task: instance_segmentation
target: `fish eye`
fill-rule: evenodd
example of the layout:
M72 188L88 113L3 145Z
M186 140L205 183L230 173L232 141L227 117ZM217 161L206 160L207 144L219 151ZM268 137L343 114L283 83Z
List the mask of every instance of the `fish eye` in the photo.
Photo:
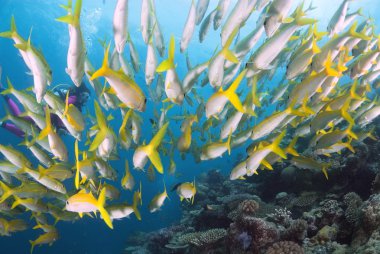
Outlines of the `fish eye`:
M49 74L51 75L52 74L52 70L49 70Z
M265 27L267 24L267 20L265 20L263 24Z
M70 202L66 201L66 205L69 205L69 203Z
M147 98L145 98L144 101L145 104L147 102Z

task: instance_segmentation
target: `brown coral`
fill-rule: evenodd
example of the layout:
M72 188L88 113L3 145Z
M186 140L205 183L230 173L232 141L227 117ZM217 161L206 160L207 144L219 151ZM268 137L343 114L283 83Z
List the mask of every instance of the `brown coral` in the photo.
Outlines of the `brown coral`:
M256 212L259 208L259 203L254 200L245 200L240 203L238 208L239 212L243 214L244 215L252 215L256 213Z
M297 243L290 241L282 241L275 243L270 247L269 247L265 254L304 254L304 252L301 246L300 247Z
M298 220L294 220L290 226L285 232L284 238L287 240L290 240L295 241L300 243L301 242L304 240L307 234L308 225L306 221L302 219L296 219Z

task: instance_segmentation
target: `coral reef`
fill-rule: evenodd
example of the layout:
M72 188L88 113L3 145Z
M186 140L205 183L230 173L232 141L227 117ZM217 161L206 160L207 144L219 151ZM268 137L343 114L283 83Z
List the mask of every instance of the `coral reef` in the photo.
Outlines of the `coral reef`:
M127 253L251 253L259 254L286 253L338 254L349 253L380 253L380 145L375 141L369 140L355 145L357 153L346 156L335 157L328 181L322 176L317 177L315 172L297 170L290 165L282 164L269 175L249 178L245 181L230 181L219 170L212 170L202 175L198 181L198 193L193 205L182 204L183 215L179 225L138 236L149 240L141 241L134 239L133 243L140 252L130 246ZM301 176L304 181L298 182Z

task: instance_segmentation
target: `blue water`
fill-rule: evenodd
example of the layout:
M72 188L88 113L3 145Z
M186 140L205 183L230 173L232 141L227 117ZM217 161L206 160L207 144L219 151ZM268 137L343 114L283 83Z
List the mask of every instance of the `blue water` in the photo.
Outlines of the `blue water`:
M156 182L148 182L145 172L133 171L137 183L141 180L143 187L142 221L137 221L133 214L130 218L114 222L114 230L110 230L102 220L85 217L72 223L60 222L56 225L61 238L51 246L36 247L34 253L121 253L126 246L125 239L136 231L148 231L167 226L181 218L179 197L174 193L170 194L170 200L166 201L161 211L151 214L146 207L154 195L163 191L163 176L156 174ZM32 27L31 40L33 45L41 49L53 72L53 86L64 83L71 84L71 80L65 72L67 51L69 40L67 25L58 22L54 19L66 14L59 6L67 1L51 0L0 0L0 31L9 30L11 16L14 14L18 31L24 38L28 36ZM83 0L81 22L88 56L95 68L99 68L103 57L103 49L97 39L112 41L112 17L116 0ZM172 33L176 39L176 52L175 59L179 76L182 80L186 73L185 55L179 53L179 42L190 5L191 0L156 0L157 14L166 43ZM226 155L222 158L196 164L189 153L183 161L176 151L175 158L178 173L182 175L177 178L165 174L165 182L168 187L182 181L191 181L194 177L213 168L219 169L228 174L232 166L237 162L237 158L245 149L240 148L233 151L230 157ZM11 40L0 38L0 64L3 69L2 83L5 83L5 77L9 77L17 89L29 88L33 83L32 77L26 74L27 68ZM143 71L145 63L146 48L139 30L141 1L131 0L129 4L129 15L128 19L129 31L139 54L141 62L140 71L135 77L136 82L147 92ZM209 59L220 40L219 31L215 31L211 28L204 42L200 44L198 40L198 26L188 49L191 62L193 66ZM0 237L1 253L28 253L30 249L29 241L37 238L41 231L31 229L34 225L34 221L30 221L30 230L13 234L11 237ZM319 27L324 29L340 2L333 0L316 0L312 3L318 8L311 14L320 20ZM377 19L377 31L379 31L380 19L379 15L380 7L378 0L353 1L352 6L353 11L359 6L364 7L364 13ZM157 106L150 100L147 105L147 111L141 114L144 120L142 140L150 141L152 132L149 118L153 118L153 108ZM121 161L112 161L111 164L119 173L118 181L113 184L119 187L120 178L124 172L124 159L130 160L130 166L133 152L118 149ZM0 129L1 143L16 146L21 140ZM241 31L240 38L254 28L258 14L254 13ZM187 109L195 114L195 108L189 108L186 102L183 107L175 106L168 115L180 115ZM112 111L115 118L111 123L116 132L121 124L120 111ZM73 138L66 136L65 141L70 152L70 161L73 161ZM206 88L198 89L198 94L207 99L212 91L207 85ZM176 136L179 136L179 124L172 121L170 127ZM120 200L131 202L131 193L123 191ZM278 74L267 86L276 86L282 77ZM211 0L206 16L217 4L218 0ZM169 156L162 157L165 169L169 167ZM93 112L93 99L86 106ZM232 1L231 10L236 1ZM67 186L72 185L69 179ZM1 110L0 117L5 113ZM155 86L156 79L152 85Z

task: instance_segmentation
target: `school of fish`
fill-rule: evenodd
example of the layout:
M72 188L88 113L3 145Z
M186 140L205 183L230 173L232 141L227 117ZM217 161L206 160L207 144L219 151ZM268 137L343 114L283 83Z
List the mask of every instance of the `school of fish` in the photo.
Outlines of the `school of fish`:
M373 20L363 15L361 9L349 13L350 0L343 0L325 30L318 26L318 21L307 16L314 8L292 0L240 0L233 7L230 0L220 0L215 8L209 5L210 0L192 0L180 41L162 33L153 0L142 0L140 30L147 54L144 60L140 59L134 41L142 39L130 37L128 30L128 0L117 0L113 17L113 40L104 44L104 55L102 63L91 63L87 55L80 21L82 0L69 1L56 21L67 24L69 35L69 46L67 50L67 67L65 71L75 85L80 86L83 80L92 86L95 95L93 101L96 117L85 114L72 104L56 95L49 86L54 83L53 75L42 51L33 46L31 36L26 39L17 32L15 17L10 17L10 31L0 32L0 37L11 39L34 79L30 89L21 90L7 78L7 89L1 93L11 95L23 106L26 115L33 119L34 124L7 111L2 121L10 121L24 132L24 140L19 141L32 152L25 155L14 146L1 144L0 151L4 158L0 161L1 188L0 207L0 235L7 235L29 228L27 222L16 217L30 212L35 223L34 229L40 229L42 234L31 242L31 252L36 245L51 244L60 237L54 225L60 221L75 221L85 215L96 218L97 211L108 227L113 228L113 220L128 218L132 213L141 221L142 186L134 181L133 170L145 170L149 179L154 180L156 171L160 174L174 174L177 166L186 153L192 155L197 162L228 156L234 148L246 146L246 156L231 169L230 180L244 179L266 169L273 170L275 163L286 160L298 168L320 171L328 179L331 155L346 149L354 153L353 143L369 138L376 139L372 133L374 119L380 115L380 104L375 90L379 88L380 66L380 37L376 35ZM202 43L211 27L220 33L220 45L206 62L191 64L188 45ZM192 203L197 192L195 179L173 186L180 199ZM147 205L150 212L159 211L169 196L164 183L161 190ZM51 114L55 114L61 119L72 138L69 144L65 143L52 125ZM253 13L259 14L256 25L248 28L250 32L242 39L239 32ZM108 163L112 160L125 160L125 172L122 177ZM129 204L119 201L120 188L133 192L133 199ZM152 139L148 140L142 136L142 124L151 124ZM148 107L154 107L155 118L148 121L141 116ZM133 151L133 158L120 159L117 154L122 149ZM176 63L176 46L186 57L186 63ZM186 64L188 71L182 79L177 73L178 64ZM115 130L110 123L116 115L123 119L119 129ZM202 96L200 90L210 86L214 91L211 96ZM170 114L169 110L174 107L186 108L181 115ZM137 72L145 73L145 80L134 80ZM180 136L174 134L172 129L177 127L180 122ZM163 157L170 162L168 168L163 167ZM194 33L199 25L199 42ZM274 82L274 75L282 77L279 82ZM300 146L299 139L310 144ZM76 161L68 161L71 153ZM49 224L49 218L54 218L54 224ZM32 164L32 156L39 164ZM127 51L130 59L126 60Z

